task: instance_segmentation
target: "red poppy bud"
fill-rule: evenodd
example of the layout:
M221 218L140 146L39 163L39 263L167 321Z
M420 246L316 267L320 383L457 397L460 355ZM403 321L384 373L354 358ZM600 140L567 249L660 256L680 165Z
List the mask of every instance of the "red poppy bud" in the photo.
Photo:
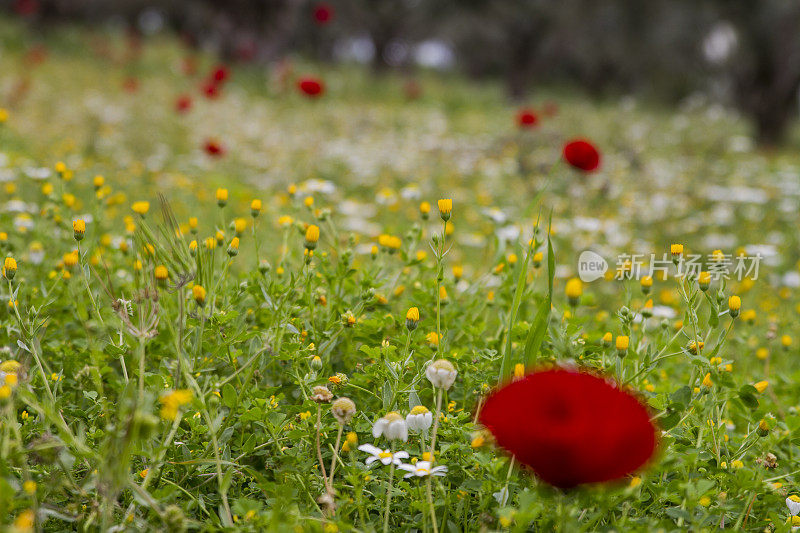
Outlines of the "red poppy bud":
M40 3L36 0L15 0L13 8L16 14L24 17L27 16L33 15L39 12L40 8Z
M304 94L310 98L317 98L323 95L325 88L323 82L317 78L309 77L299 79L297 85L298 89Z
M220 96L220 85L216 82L212 80L208 80L208 81L204 83L201 89L206 97L210 99L214 99Z
M526 108L518 111L516 119L517 119L517 124L519 128L532 128L538 125L538 118L534 111L528 108Z
M333 8L334 7L327 3L322 2L317 4L314 8L313 13L313 18L316 24L320 26L326 25L331 22L333 18L335 13Z
M559 369L535 372L502 387L488 396L478 419L493 435L498 445L508 451L521 463L530 467L539 478L559 488L570 488L581 484L613 481L623 477L642 467L652 456L656 447L656 429L650 420L648 409L633 395L618 388L601 377L586 372Z
M230 72L228 68L224 65L218 65L213 71L211 75L211 79L212 79L219 84L223 83L228 80L230 76Z
M209 140L206 141L204 145L204 149L207 154L212 157L222 157L225 153L225 149L220 143L215 140Z
M600 154L594 145L588 141L583 139L576 139L569 142L564 146L563 153L563 157L572 167L585 172L593 172L600 166Z
M184 113L188 112L191 108L192 104L192 98L188 95L180 95L176 101L175 105L176 111L180 113Z

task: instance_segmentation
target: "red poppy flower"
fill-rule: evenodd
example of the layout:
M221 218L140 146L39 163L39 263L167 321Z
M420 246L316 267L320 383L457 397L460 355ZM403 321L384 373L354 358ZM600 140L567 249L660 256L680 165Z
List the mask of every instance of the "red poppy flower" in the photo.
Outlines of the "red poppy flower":
M297 84L298 89L304 94L310 98L316 98L321 96L324 94L325 88L323 82L316 78L310 77L300 78Z
M222 157L225 153L225 149L220 143L215 140L209 139L204 143L204 149L207 154L212 157Z
M223 83L228 80L230 76L230 72L228 68L224 65L218 65L212 72L210 78L219 84Z
M518 111L516 119L518 127L523 128L531 128L535 127L538 123L538 118L532 109L525 108Z
M576 139L567 143L563 149L563 157L569 164L575 168L585 172L592 172L598 168L600 164L600 154L595 146L588 141L583 139Z
M188 112L191 108L192 104L192 98L188 95L180 95L176 101L175 106L177 112L182 113Z
M321 2L316 5L313 10L313 18L316 24L322 26L327 24L332 21L335 13L333 7L327 3Z
M635 396L619 389L602 378L588 372L555 369L535 372L496 390L487 399L480 413L480 422L492 432L498 445L508 451L520 462L530 467L539 478L556 487L568 488L587 483L607 482L626 476L644 465L653 454L656 446L656 430L650 419L648 410Z
M212 79L204 83L201 89L207 98L212 99L219 97L221 90L220 85Z
M33 15L39 12L40 8L40 3L36 0L15 0L13 9L16 13L21 16L28 16Z

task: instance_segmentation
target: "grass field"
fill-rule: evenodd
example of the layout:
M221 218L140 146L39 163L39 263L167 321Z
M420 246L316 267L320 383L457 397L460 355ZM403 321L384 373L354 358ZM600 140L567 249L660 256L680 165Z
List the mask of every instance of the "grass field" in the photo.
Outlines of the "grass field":
M553 88L534 93L528 103L540 115L537 128L520 128L499 84L480 84L447 74L420 73L417 96L402 76L374 77L359 67L314 65L298 59L272 68L233 67L213 99L203 93L217 60L160 37L135 48L117 34L65 28L41 38L8 21L0 21L0 96L0 251L4 260L0 332L0 525L23 531L176 531L189 530L318 531L542 531L785 530L800 523L790 512L800 505L798 370L800 157L795 151L759 152L751 145L746 124L727 110L694 98L675 110L652 108L625 97L598 102ZM647 467L611 484L555 490L510 458L476 420L494 386L553 365L601 371L648 404L660 438L657 452ZM576 137L590 138L602 153L599 171L582 173L562 161L562 145ZM585 283L574 282L584 250L593 250L609 263L605 277ZM374 437L375 423L390 412L398 412L408 438ZM671 267L665 277L612 279L663 257ZM381 455L368 466L364 444L407 453L408 473ZM309 74L325 80L325 93L314 100L296 91L295 80ZM682 258L702 256L696 275L677 276L671 249L683 244ZM431 365L446 359L458 374L449 388L429 378ZM704 284L704 275L740 261L752 269ZM425 472L412 470L432 452L434 461Z

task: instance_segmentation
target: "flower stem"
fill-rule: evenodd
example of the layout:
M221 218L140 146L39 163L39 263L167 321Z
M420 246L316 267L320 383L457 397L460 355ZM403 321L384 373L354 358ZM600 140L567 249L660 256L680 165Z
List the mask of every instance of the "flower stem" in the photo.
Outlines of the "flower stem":
M332 498L333 496L333 484L334 474L337 458L338 460L338 452L340 448L341 438L343 431L344 426L340 424L338 429L335 447L329 471L330 472L328 477L329 483L329 492Z
M446 235L446 221L443 221L443 228L441 238L441 242L437 256L436 288L437 314L437 340L440 347L442 345L441 330L441 283L443 258Z
M426 488L427 500L432 523L433 531L434 533L438 533L438 528L434 505L432 495L431 484L431 480L432 476L428 475L426 482Z
M145 343L143 338L140 333L140 335L138 338L138 345L137 349L139 362L139 370L138 393L138 405L142 405L144 394L144 385L145 363Z
M320 441L321 413L321 408L319 404L318 403L317 407L316 432L315 441L316 446L317 458L319 462L324 484L326 491L330 492L330 487L321 452Z
M441 410L442 395L443 393L442 389L437 389L436 409L434 419L434 424L432 432L431 442L430 447L430 461L432 465L434 461L434 457L436 438L438 430L439 422L439 418Z
M389 514L391 502L395 468L394 458L392 456L392 461L390 465L390 473L386 496L386 502L384 516L383 533L388 533L389 529ZM394 448L392 445L392 455L394 452Z
M429 459L432 466L434 463L436 438L438 431L443 391L440 387L437 391L436 406L430 448ZM431 492L431 480L432 476L428 475L426 482L426 488L428 499L429 509L434 533L438 533L438 527Z
M80 263L80 268L82 276L85 282L86 289L93 307L96 315L102 325L105 326L105 324L101 314L90 287L88 276L86 272L88 269L88 265L84 268L82 253L80 242L78 242L78 252Z

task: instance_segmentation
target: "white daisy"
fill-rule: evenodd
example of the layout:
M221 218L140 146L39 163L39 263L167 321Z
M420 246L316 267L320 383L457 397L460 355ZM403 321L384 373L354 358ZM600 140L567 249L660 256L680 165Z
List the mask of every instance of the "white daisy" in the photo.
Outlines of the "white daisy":
M403 465L400 459L407 459L409 456L408 452L402 451L393 452L388 449L381 449L370 444L363 444L358 447L359 450L370 454L370 455L365 462L368 466L377 460L385 466L387 466L391 463L393 463L397 466L402 467Z
M788 497L785 501L791 515L794 516L800 513L800 499L797 495L793 495Z
M444 476L448 470L446 466L440 466L432 467L430 461L419 461L415 464L398 464L398 468L409 472L403 478L433 476Z

